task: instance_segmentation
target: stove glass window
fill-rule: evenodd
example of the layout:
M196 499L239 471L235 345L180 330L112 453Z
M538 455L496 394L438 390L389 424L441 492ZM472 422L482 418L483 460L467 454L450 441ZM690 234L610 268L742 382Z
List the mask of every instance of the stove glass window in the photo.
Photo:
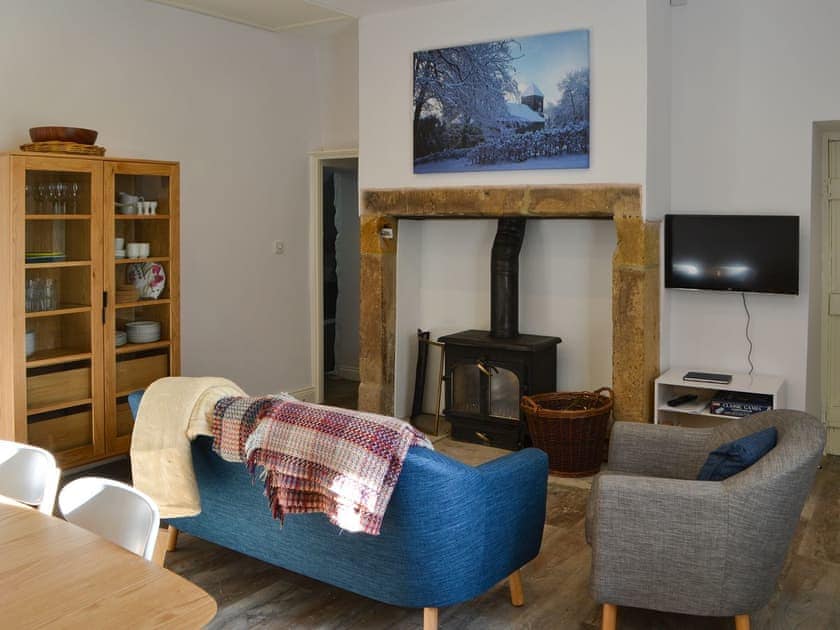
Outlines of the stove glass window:
M480 401L480 373L478 367L474 364L462 364L455 365L452 374L452 406L454 411L464 412L474 414L481 414Z
M520 386L519 377L512 371L495 366L489 378L490 389L489 412L491 416L516 420L520 419L519 405L520 395Z

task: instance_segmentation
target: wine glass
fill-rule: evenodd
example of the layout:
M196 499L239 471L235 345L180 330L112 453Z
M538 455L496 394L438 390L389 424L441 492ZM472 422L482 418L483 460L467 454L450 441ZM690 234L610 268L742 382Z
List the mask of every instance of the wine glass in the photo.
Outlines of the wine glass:
M70 186L72 202L71 200L72 213L77 215L78 211L78 201L79 185L77 182L73 182Z

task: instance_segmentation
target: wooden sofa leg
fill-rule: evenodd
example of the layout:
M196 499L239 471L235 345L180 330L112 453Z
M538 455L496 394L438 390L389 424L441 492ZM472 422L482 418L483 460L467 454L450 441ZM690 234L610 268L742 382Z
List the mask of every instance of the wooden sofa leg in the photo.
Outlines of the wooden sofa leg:
M438 630L438 608L424 608L424 622L423 626L424 630Z
M735 616L735 626L736 630L750 630L750 617L746 614Z
M617 614L617 606L612 604L608 604L604 603L602 607L602 619L601 630L616 630Z
M169 524L168 528L168 532L166 548L167 551L175 551L177 546L178 532L177 528Z
M524 595L521 578L521 574L520 570L517 570L509 576L509 585L511 604L518 607L524 605Z

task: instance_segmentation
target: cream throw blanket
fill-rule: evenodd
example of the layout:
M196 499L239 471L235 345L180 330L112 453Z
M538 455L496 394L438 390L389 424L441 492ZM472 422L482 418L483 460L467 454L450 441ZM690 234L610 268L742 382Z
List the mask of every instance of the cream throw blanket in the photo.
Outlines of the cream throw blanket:
M212 413L216 402L222 397L247 395L234 383L224 378L208 377L168 377L157 380L149 386L142 398L133 431L130 451L133 483L135 487L150 496L158 504L161 518L189 517L199 514L201 510L199 492L193 469L190 442L198 435L212 436Z

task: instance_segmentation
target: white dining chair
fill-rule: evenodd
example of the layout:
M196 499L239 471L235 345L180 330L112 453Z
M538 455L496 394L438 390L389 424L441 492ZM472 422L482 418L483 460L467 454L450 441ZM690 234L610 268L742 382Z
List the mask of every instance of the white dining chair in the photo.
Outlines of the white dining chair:
M80 526L150 561L153 557L159 528L159 510L154 501L145 494L122 482L98 477L83 477L68 483L60 492L58 497L59 509L67 521Z
M0 440L0 494L21 503L38 507L39 511L51 515L54 509L60 473L53 455L44 449L21 443Z

